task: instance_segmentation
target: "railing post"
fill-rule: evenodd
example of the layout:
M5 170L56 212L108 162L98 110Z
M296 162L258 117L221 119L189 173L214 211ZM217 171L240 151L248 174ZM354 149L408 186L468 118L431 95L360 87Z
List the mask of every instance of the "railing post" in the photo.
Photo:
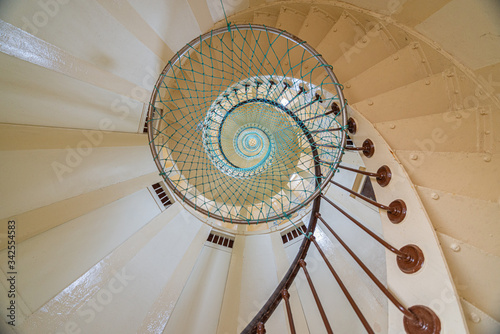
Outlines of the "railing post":
M303 270L310 287L312 293L321 316L328 334L333 334L330 324L327 317L320 300L312 281L308 271L306 267L306 263L304 260L300 260L299 263Z
M344 190L365 201L379 208L387 211L387 215L389 219L392 223L397 224L401 222L405 217L407 212L407 208L405 202L400 199L395 200L389 204L389 206L381 204L354 191L332 180L330 180L331 183Z
M335 279L339 285L344 294L348 300L351 306L362 323L366 331L370 334L375 334L375 333L367 321L363 314L350 294L340 278L334 269L330 262L317 242L315 237L311 235L310 239L313 243L322 257L324 261L330 270Z
M288 291L286 289L282 289L281 292L282 299L284 300L286 308L288 318L291 334L296 334L295 326L294 325L293 316L291 310L289 299L290 296Z
M392 173L389 167L385 165L381 166L377 171L377 173L369 172L345 166L339 165L338 168L343 169L350 171L355 172L359 174L375 177L378 184L382 187L384 187L388 185L392 177Z
M263 322L259 322L257 325L257 334L266 334L265 326Z
M322 221L325 226L330 232L351 256L355 261L363 270L375 284L396 307L407 317L415 321L419 319L401 304L398 299L394 297L394 296L378 279L349 247L344 242L340 237L322 217L320 213L316 213L316 216Z
M381 238L358 221L321 193L320 197L322 198L369 235L383 246L392 252L397 255L397 263L400 270L408 274L417 272L422 266L425 259L423 253L418 246L409 244L403 247L399 250ZM329 228L328 224L321 218L319 213L316 213L316 217L320 219L324 223L327 228Z

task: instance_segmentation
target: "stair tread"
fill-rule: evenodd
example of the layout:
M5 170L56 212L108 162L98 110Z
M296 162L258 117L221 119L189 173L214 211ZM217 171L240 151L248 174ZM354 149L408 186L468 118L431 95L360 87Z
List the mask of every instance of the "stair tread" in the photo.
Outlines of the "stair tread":
M354 104L353 108L357 110L371 122L376 123L439 113L449 110L451 104L448 95L448 85L442 73L435 75L378 95Z
M348 81L344 83L346 97L351 104L383 93L425 78L428 74L425 67L421 62L422 58L419 51L412 45L404 48L391 55Z
M434 152L480 152L482 145L482 137L486 136L481 128L480 116L478 111L473 109L468 109L460 112L448 111L441 113L376 123L374 125L377 130L381 133L392 149L397 150L416 150Z
M288 6L282 6L276 23L276 27L283 30L289 32L294 35L298 35L298 34L303 23L306 18L306 14Z
M310 10L298 34L298 37L305 41L314 48L319 44L334 24L334 20L327 13L320 9L314 6L311 6Z
M500 154L488 155L481 153L447 152L433 152L431 156L429 151L416 151L396 150L395 152L401 162L415 185L442 190L451 193L485 200L494 201L498 201L498 186L500 183L500 175L497 162L500 158ZM491 157L491 161L487 162L483 159L486 157ZM417 159L410 159L416 155Z
M361 26L356 24L357 22L349 15L341 15L334 25L318 45L317 48L318 52L322 55L329 64L333 64L336 60L342 56L343 50L342 45L348 44L352 45L356 43L358 39L364 36L365 32Z
M442 233L469 244L488 253L500 257L500 245L497 241L498 227L498 217L500 217L500 203L465 196L421 186L417 186L416 189L437 232ZM481 229L476 225L476 221L481 221ZM453 212L453 220L449 219L450 212Z
M500 257L490 255L483 252L479 249L455 239L442 233L437 234L442 246L442 249L455 282L459 295L472 303L495 319L500 319L500 308L497 307L500 300L500 289L491 289L498 285L498 278L500 274ZM458 252L452 249L459 245Z
M333 69L341 82L345 82L350 79L358 75L372 66L393 54L397 50L384 30L380 26L376 26L369 31L358 41L355 44L345 43L339 46L342 48L343 52L342 56L333 63Z

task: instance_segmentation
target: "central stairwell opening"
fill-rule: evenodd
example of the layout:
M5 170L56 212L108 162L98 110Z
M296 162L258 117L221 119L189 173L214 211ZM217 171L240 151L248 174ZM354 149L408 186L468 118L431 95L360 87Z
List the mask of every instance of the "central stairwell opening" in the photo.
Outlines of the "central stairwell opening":
M394 199L386 206L333 180L340 170L372 178L381 187L388 187L394 174L386 163L373 172L354 168L341 163L344 154L363 155L367 160L379 152L371 138L365 138L360 146L347 145L348 136L358 138L358 123L347 106L343 93L343 87L338 81L330 65L306 42L285 31L260 25L228 25L195 38L176 54L161 73L152 95L147 120L151 152L164 181L185 206L201 217L233 224L269 224L278 226L285 222L294 226L294 235L303 234L304 238L289 268L268 300L242 333L266 333L265 325L281 302L285 306L290 333L296 333L289 292L300 270L306 279L326 333L333 333L334 314L327 314L307 267L307 257L311 247L315 249L359 320L350 330L376 333L341 277L340 270L325 253L317 239L316 228L319 222L346 251L384 297L401 313L399 317L406 333L441 333L441 321L434 311L425 305L406 306L356 254L335 230L335 222L322 215L319 208L326 206L334 209L367 235L370 241L387 250L400 272L409 275L420 272L427 258L418 245L412 243L396 248L356 218L357 212L347 212L327 191L332 186L331 192L344 192L384 212L392 225L401 224L409 212L404 199ZM307 227L296 227L303 218L298 211L308 211Z

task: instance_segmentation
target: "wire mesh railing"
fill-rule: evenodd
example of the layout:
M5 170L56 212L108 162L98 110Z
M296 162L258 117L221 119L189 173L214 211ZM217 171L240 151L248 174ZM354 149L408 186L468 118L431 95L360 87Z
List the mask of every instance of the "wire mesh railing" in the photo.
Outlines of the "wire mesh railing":
M178 52L166 66L157 83L151 99L148 115L148 135L155 162L165 181L180 200L205 215L225 222L253 224L291 218L298 211L309 206L312 200L317 197L336 171L344 150L346 121L345 106L342 89L330 67L308 44L283 31L259 25L236 25L214 30L195 39ZM324 129L337 129L327 133L317 132Z
M265 324L283 300L290 331L296 333L288 292L300 270L304 273L327 332L334 332L309 273L305 259L312 243L318 252L368 334L374 332L371 325L317 241L314 233L319 220L354 260L375 285L403 315L404 328L407 333L440 333L440 320L430 308L419 304L406 308L362 261L319 213L321 202L328 203L379 244L395 254L398 267L405 274L415 273L422 268L425 258L420 248L412 244L397 249L346 212L325 195L325 188L329 183L386 212L389 220L395 224L401 223L407 215L406 203L400 198L385 206L332 180L338 168L375 178L380 186L386 187L393 177L390 168L384 165L375 172L366 172L339 165L344 152L362 153L366 159L375 155L375 144L367 138L360 147L346 146L347 133L356 134L356 121L346 118L346 107L341 87L327 62L306 43L283 31L263 26L229 25L205 34L187 44L167 65L158 80L150 102L148 117L148 137L155 162L166 183L180 200L206 216L230 223L256 224L291 218L298 210L312 206L308 227L299 249L288 270L268 300L242 333L265 333Z

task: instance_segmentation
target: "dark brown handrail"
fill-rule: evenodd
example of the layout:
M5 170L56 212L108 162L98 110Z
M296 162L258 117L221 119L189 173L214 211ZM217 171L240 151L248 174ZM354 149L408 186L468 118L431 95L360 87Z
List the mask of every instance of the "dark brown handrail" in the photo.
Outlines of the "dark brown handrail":
M306 267L306 263L304 260L300 260L299 263L303 270L309 285L317 306L323 321L328 334L333 334L333 330L332 330L329 322L321 302L318 295L311 278L308 271Z
M322 257L326 265L327 265L338 284L358 317L369 334L375 334L373 330L369 324L361 311L352 297L343 283L341 279L336 272L330 262L317 242L315 237L313 235L309 238L316 247L318 251Z
M259 322L257 325L257 329L256 330L257 334L266 334L265 326L263 322Z
M338 235L322 217L320 213L316 213L316 215L322 222L332 234L353 258L364 271L377 286L396 307L407 317L415 321L419 321L418 317L412 313L399 302L394 296L378 279L366 266L357 256L344 242Z

